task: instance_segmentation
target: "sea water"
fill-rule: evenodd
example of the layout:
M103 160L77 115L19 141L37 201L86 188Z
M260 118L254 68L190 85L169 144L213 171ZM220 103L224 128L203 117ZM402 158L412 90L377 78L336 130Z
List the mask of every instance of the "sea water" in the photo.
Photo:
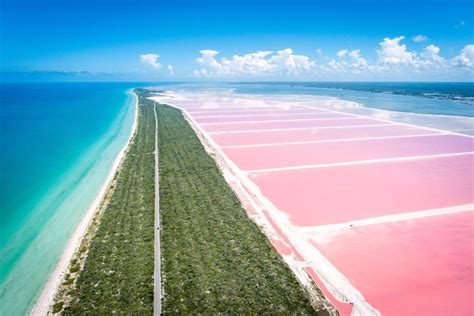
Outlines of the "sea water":
M100 190L118 154L126 143L130 135L135 113L135 99L129 89L138 85L125 83L21 83L0 85L0 315L20 315L28 313L61 255L70 236Z

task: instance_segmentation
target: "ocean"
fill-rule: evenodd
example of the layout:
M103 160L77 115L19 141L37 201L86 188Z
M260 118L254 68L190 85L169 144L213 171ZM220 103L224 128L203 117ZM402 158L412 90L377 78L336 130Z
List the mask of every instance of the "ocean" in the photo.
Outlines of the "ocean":
M128 140L133 123L135 110L135 98L127 91L138 84L118 83L10 83L0 85L0 242L0 315L22 315L28 312L61 255L69 237L96 196L105 180L117 155Z

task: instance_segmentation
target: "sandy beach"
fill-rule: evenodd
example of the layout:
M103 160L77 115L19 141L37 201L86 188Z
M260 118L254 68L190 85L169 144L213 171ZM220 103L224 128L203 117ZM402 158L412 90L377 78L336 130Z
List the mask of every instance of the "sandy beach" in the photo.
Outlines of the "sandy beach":
M134 122L127 142L117 156L110 171L99 192L94 200L87 210L82 219L73 233L70 237L62 255L44 286L41 293L30 312L30 315L46 315L52 303L64 276L67 271L70 262L74 254L80 245L88 229L90 223L99 208L110 185L116 173L120 168L125 155L137 128L138 118L138 96L133 92L129 92L135 96L135 111Z

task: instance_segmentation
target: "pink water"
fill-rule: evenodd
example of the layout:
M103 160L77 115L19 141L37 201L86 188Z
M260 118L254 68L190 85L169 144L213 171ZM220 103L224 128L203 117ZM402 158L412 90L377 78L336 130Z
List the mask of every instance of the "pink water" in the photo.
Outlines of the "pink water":
M251 132L239 134L233 133L224 134L226 133L212 135L212 138L221 146L233 146L248 145L269 144L295 142L331 140L376 137L382 137L427 134L431 133L436 134L437 132L401 125L380 125L378 126L365 126L338 128L317 128L301 130L286 130L266 132Z
M306 254L301 252L290 241L295 239L321 252L364 298L374 308L386 315L473 315L474 283L474 213L465 206L474 203L474 143L472 138L411 126L329 112L323 109L307 109L289 106L285 109L268 106L272 103L255 100L259 107L252 107L248 100L239 107L240 100L213 97L210 103L206 98L183 101L182 106L189 109L190 114L226 157L242 171L250 171L245 177L258 186L258 192L244 185L249 194L243 200L252 216L257 215L257 208L248 200L260 193L289 221L285 229L279 227L272 211L264 208L263 213L277 235L268 235L273 245L282 255L292 256L301 263L343 316L351 313L351 305L338 300L317 275L318 265L305 261ZM387 219L386 215L405 215L424 213L410 220ZM435 213L443 207L453 210L451 214ZM320 230L321 225L338 224L336 228ZM353 228L345 223L357 220L361 221ZM210 104L218 108L203 109ZM220 101L228 107L218 107ZM378 218L378 224L369 224ZM298 233L302 228L307 234ZM294 142L314 142L300 144Z
M248 110L243 109L237 110L224 110L204 111L202 112L194 110L196 112L190 112L194 118L212 117L221 116L246 116L269 115L287 115L304 114L327 113L327 111L320 110L316 109L291 109L266 109L256 110L258 109Z
M296 120L313 119L332 118L351 117L347 115L335 113L320 113L322 112L314 113L309 113L303 114L284 114L262 115L232 115L209 117L198 117L194 119L199 123L207 123L226 122L230 124L235 123L247 122L258 121L264 121L287 120Z
M474 212L462 212L454 214L422 218L414 220L359 227L340 231L328 238L314 238L312 242L359 290L372 305L380 309L383 315L473 315L474 311L474 272L473 268L474 256Z
M243 170L251 170L269 168L277 168L297 166L347 162L353 161L391 158L467 152L473 151L473 143L470 138L454 135L433 135L433 136L381 139L375 139L352 141L330 142L276 146L237 148L227 148L223 151Z
M202 127L208 132L218 132L243 131L269 129L283 129L312 127L345 126L363 125L386 124L383 122L372 119L360 118L341 118L339 119L325 119L323 120L319 119L300 121L288 121L284 122L280 121L276 122L244 122L237 124L220 123L211 125L201 124Z
M308 169L253 174L249 176L260 188L264 196L270 199L277 208L289 215L292 223L299 226L309 226L339 223L386 215L448 207L455 205L474 203L473 185L474 177L473 171L474 155L446 157L416 160Z

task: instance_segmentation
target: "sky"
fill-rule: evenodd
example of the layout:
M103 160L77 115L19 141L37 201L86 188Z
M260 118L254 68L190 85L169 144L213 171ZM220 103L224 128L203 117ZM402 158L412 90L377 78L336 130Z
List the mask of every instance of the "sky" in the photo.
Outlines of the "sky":
M19 80L152 81L228 81L239 80L370 81L474 81L474 3L470 0L404 0L312 1L290 0L218 1L152 0L71 0L67 1L39 0L0 0L0 81Z

